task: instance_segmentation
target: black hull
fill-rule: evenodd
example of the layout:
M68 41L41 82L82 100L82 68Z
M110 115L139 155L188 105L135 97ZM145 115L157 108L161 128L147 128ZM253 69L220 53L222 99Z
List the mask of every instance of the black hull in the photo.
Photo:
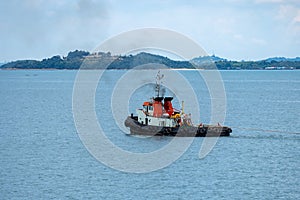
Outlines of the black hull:
M140 124L137 120L137 117L130 117L129 115L125 121L125 126L130 128L130 131L131 135L155 136L166 136L187 137L210 137L229 136L232 131L231 128L224 126L220 126L204 125L200 127L190 126L183 126L171 128L171 127L154 126L148 125L144 125Z

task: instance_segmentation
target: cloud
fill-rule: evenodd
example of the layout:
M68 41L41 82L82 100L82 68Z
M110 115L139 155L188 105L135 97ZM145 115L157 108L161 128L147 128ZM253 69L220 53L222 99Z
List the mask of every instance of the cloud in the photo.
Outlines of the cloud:
M253 43L256 45L266 45L267 43L264 39L258 38L252 38L251 41Z
M104 2L104 1L83 0L82 0L79 0L77 4L77 8L81 16L91 18L106 18L108 14L108 11Z
M255 3L281 3L285 1L286 0L255 0Z
M0 36L3 40L1 46L1 51L0 60L5 60L27 58L41 58L58 54L64 55L69 51L75 49L81 49L90 50L97 46L97 42L99 42L99 38L106 38L106 30L109 26L109 19L108 4L104 1L83 0L75 1L66 1L54 0L50 1L42 0L31 0L19 1L13 0L11 1L2 1L0 4L0 27L1 29Z
M299 23L300 21L300 10L299 8L294 18L293 19L293 23Z
M259 4L266 3L275 4L273 3L278 4L283 4L281 3L288 4L298 4L299 6L299 3L300 5L299 0L255 0L254 2Z
M300 6L298 7L293 5L287 4L283 4L279 6L278 13L276 17L278 23L279 22L285 24L285 30L286 36L290 37L291 38L297 43L299 44L300 42Z
M232 0L192 1L186 2L178 1L142 1L134 0L129 3L121 0L100 1L92 0L27 0L21 1L12 0L8 1L0 1L0 36L1 40L0 51L0 60L7 60L29 58L43 58L58 54L65 55L68 51L76 49L90 50L106 39L120 33L139 28L148 27L164 28L173 30L188 36L204 47L209 53L214 52L230 59L256 58L258 57L295 55L297 51L300 52L299 45L294 45L295 41L299 41L299 32L300 7L298 1L290 0ZM280 54L284 50L278 46L286 48L286 54Z

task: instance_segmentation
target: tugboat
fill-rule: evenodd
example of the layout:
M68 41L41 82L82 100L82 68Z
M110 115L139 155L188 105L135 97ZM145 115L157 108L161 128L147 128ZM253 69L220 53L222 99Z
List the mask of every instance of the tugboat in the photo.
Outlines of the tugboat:
M136 110L137 114L135 117L132 112L130 117L129 115L125 121L125 126L130 128L130 135L155 136L165 136L188 137L209 137L230 136L232 129L226 126L222 126L218 123L217 125L204 125L206 124L193 125L190 114L184 114L184 102L182 102L182 106L181 110L175 109L172 104L173 97L168 97L160 96L160 82L163 77L159 71L156 78L156 85L155 89L156 93L156 97L152 98L151 101L147 101L143 103L143 108Z

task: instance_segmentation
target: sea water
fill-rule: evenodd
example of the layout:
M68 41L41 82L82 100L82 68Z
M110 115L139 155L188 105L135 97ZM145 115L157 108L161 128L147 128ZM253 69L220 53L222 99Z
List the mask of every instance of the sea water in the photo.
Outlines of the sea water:
M224 124L233 128L232 136L219 138L213 150L203 159L198 157L203 138L196 138L184 154L167 167L148 173L128 173L113 169L100 162L91 155L81 141L75 126L72 109L72 93L77 71L1 70L0 76L0 199L300 199L300 165L300 71L220 71L226 93L226 116ZM95 96L95 109L99 122L108 138L117 146L130 152L151 152L168 145L172 138L165 137L155 138L143 138L127 136L116 126L111 110L111 94L118 79L124 74L127 70L113 70L105 72L104 80L100 80ZM200 121L210 123L211 107L211 99L205 84L193 71L180 71L195 89L200 107ZM153 89L151 85L145 85L132 94L129 104L129 112L135 112L135 108L140 107L142 102L147 100ZM175 99L173 105L180 108L180 102Z

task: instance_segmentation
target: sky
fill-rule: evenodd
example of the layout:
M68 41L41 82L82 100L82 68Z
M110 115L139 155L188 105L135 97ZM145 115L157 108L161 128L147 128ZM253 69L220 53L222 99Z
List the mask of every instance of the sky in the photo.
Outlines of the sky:
M215 0L205 1L155 0L151 1L133 0L129 1L117 0L50 0L11 0L0 2L0 62L5 62L22 59L41 59L58 55L65 56L68 52L76 49L90 51L106 40L121 33L135 29L152 27L172 30L189 37L200 45L209 55L213 54L231 60L259 60L274 56L293 57L300 56L300 0Z

